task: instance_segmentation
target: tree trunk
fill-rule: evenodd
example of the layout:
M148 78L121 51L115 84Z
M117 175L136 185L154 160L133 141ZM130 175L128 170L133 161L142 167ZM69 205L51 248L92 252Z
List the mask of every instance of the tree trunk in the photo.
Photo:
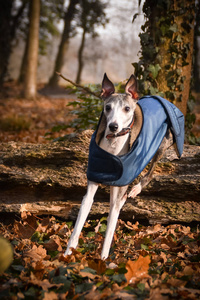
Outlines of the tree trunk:
M58 84L59 78L56 72L61 72L61 70L64 64L64 59L67 52L69 41L71 30L71 23L74 17L75 11L75 7L79 0L70 0L70 1L67 12L65 14L65 21L64 28L59 47L56 59L54 68L53 73L49 81L48 85L51 86L57 86Z
M200 2L198 6L198 10L196 13L195 27L194 42L194 57L193 72L194 84L194 88L195 92L200 93L200 55Z
M27 39L24 50L24 52L21 64L19 76L18 81L18 83L23 83L25 82L26 74L26 69L28 58L27 59L28 51L28 39Z
M84 28L83 30L81 42L78 53L78 68L76 82L78 84L80 84L81 80L81 76L84 63L83 62L83 52L85 43L85 39L86 31Z
M39 36L39 32L40 10L40 0L32 0L30 4L30 18L29 27L28 40L27 59L27 63L25 80L24 93L24 97L28 99L33 99L36 97L37 91L37 72L38 58Z
M44 144L45 145L18 143L13 142L0 144L0 211L18 213L21 211L30 211L37 214L51 214L68 219L75 220L79 209L82 198L86 191L87 180L86 175L88 154L88 150L92 131L89 130L82 133L76 137L65 142ZM196 221L200 221L200 147L194 146L185 146L182 158L178 160L173 149L168 150L160 163L158 163L155 173L155 177L147 187L134 199L128 199L123 208L119 217L128 220L147 220L151 223L187 222ZM89 218L99 218L109 212L109 188L101 186L98 190Z
M164 1L154 0L146 0L144 3L143 10L147 19L146 23L142 27L144 33L140 34L142 49L142 57L137 66L142 66L143 89L146 95L150 90L150 94L160 93L167 99L172 102L186 115L187 109L187 102L189 98L191 76L192 72L192 59L194 43L194 31L195 9L195 0L185 1L187 0L168 0Z
M192 61L194 42L194 29L195 11L189 8L192 2L195 4L195 0L191 1L184 1L185 7L185 14L179 14L180 5L184 4L182 0L173 0L174 10L178 12L174 19L174 23L177 25L177 32L174 32L172 39L168 39L167 43L160 43L160 54L162 58L160 65L161 69L159 74L158 81L159 90L165 92L169 90L166 73L166 66L172 64L172 70L180 70L181 74L180 79L177 80L175 89L176 97L174 103L183 113L185 116L187 111L187 102L189 98L190 89L190 85L192 70ZM188 47L182 55L181 57L177 58L173 66L171 57L172 53L170 47L172 43L174 43L175 51L181 51L184 45L188 45ZM183 30L183 25L185 21L185 17L188 15L188 11L193 16L191 24L191 30L187 31L184 31L184 35L182 34ZM182 78L184 78L184 88L179 88ZM172 84L169 89L173 88ZM176 54L174 51L174 57ZM188 10L186 9L188 6ZM176 43L174 42L176 39Z
M10 27L11 19L11 13L13 2L13 0L8 0L6 1L1 1L0 4L0 86L1 86L7 73L7 71L8 63L11 51L11 25Z
M7 74L8 64L9 64L9 60L12 50L12 43L16 36L16 32L18 28L19 24L21 20L21 16L28 2L24 0L19 8L15 16L12 16L12 9L15 1L11 0L6 0L8 1L0 1L0 85L2 84Z

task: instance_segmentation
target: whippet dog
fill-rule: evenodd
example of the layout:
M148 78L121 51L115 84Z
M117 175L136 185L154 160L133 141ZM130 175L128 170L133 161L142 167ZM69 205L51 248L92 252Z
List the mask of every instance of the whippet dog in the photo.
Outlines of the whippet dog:
M135 114L138 100L137 83L136 78L132 74L125 87L125 93L123 94L115 93L115 89L113 84L105 73L102 85L102 91L101 96L104 101L103 115L106 121L106 125L104 130L98 143L100 148L116 156L120 156L125 154L129 151L130 143L130 130L134 122L134 126L136 126L137 130L141 130L142 122L139 117L135 118ZM107 228L101 256L102 260L108 257L113 237L120 211L125 202L128 197L135 198L150 181L157 161L161 158L164 153L173 143L172 134L168 128L156 153L151 161L151 164L149 170L139 183L132 188L129 193L127 193L128 185L122 186L110 186L110 210L107 224ZM87 192L83 199L74 229L68 244L67 250L64 255L68 255L71 254L71 248L76 248L79 240L79 236L89 213L99 184L95 182L88 180ZM140 111L141 117L142 120L142 115Z

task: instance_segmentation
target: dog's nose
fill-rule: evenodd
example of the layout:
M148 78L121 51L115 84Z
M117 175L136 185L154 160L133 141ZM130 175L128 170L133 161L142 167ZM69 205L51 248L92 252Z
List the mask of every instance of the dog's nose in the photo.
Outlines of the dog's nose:
M113 132L115 132L118 128L118 124L114 122L109 124L109 129Z

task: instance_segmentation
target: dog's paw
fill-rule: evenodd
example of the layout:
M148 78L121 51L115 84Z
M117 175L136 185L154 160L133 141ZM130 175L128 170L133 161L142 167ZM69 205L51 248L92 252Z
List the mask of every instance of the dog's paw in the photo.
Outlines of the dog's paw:
M133 187L128 195L129 198L135 198L141 191L142 190L141 183L138 184Z
M67 256L72 254L72 251L70 247L68 250L68 247L64 254L64 256Z

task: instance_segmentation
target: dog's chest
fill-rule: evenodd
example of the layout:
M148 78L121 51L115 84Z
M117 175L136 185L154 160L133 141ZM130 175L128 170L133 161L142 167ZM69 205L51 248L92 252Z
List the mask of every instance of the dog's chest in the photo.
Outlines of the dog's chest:
M102 139L99 146L104 150L114 155L118 155L116 156L122 155L127 153L129 149L129 135L125 135L127 136L123 136L115 138L109 140L104 137Z

